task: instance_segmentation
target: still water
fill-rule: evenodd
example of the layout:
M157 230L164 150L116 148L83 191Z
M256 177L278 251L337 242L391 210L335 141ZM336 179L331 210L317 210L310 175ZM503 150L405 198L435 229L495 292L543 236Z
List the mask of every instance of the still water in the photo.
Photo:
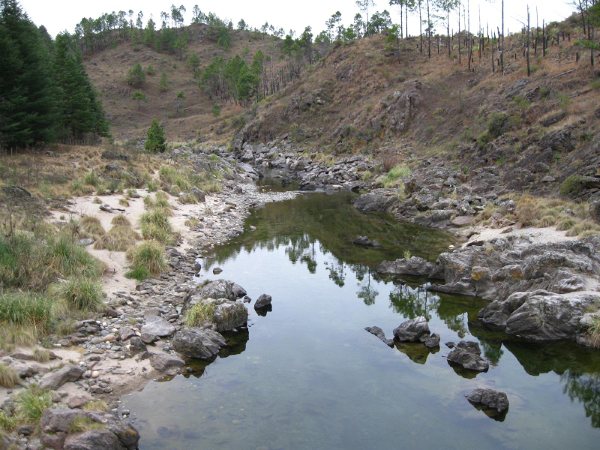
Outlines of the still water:
M349 195L312 194L292 201L272 204L254 212L247 222L245 233L204 260L201 279L227 278L243 286L254 300L263 292L273 296L273 310L262 318L250 307L249 330L226 336L232 345L213 362L193 365L194 373L148 384L143 390L126 397L125 403L142 435L141 449L382 449L415 448L448 449L494 448L597 449L600 441L600 354L570 344L530 345L509 340L506 336L487 332L479 327L475 316L484 303L478 299L432 294L422 288L424 280L381 279L372 270L381 260L398 258L406 252L432 260L453 241L444 233L398 223L386 216L360 214L351 207ZM419 343L390 348L363 329L377 324L392 338L392 330L406 319L421 315L429 317L431 331L441 335L441 349L431 352ZM445 360L449 350L444 343L464 339L478 341L491 364L489 372L480 374L456 372ZM464 396L476 387L490 387L507 392L511 407L503 422L492 420L469 404ZM367 235L383 244L380 249L362 248L351 244L356 235ZM213 267L224 269L218 278L212 274Z

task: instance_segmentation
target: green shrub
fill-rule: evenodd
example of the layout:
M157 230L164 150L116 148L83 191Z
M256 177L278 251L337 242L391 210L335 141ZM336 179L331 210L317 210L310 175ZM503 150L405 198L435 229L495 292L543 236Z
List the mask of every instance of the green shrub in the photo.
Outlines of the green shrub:
M15 417L12 415L8 415L5 411L1 410L0 411L0 429L7 432L13 432L17 425L17 421Z
M126 80L127 84L135 88L141 88L145 81L145 74L143 70L141 65L138 63L133 66L128 72Z
M561 184L559 190L561 194L566 196L571 195L575 195L579 193L583 190L584 186L584 178L579 175L571 175L564 180Z
M412 172L410 168L406 166L402 165L396 165L384 176L382 182L385 187L391 187L396 186L400 184L402 179L404 179L410 176Z
M46 297L38 294L27 292L5 292L0 295L0 322L4 328L6 323L21 326L33 326L42 329L47 329L52 319L53 311L52 302Z
M31 423L37 423L45 410L49 408L52 404L52 395L51 393L36 386L32 385L18 395L16 401L16 407L18 418Z
M151 240L153 239L163 243L170 243L173 239L173 232L168 217L170 215L170 211L160 208L153 208L141 216L140 222L142 234L145 239Z
M80 311L98 311L102 309L103 305L103 293L101 285L96 281L86 278L73 278L62 283L55 285L53 291L60 299L64 301L69 311L73 310Z
M166 151L166 139L164 129L160 124L157 119L153 119L150 127L147 133L147 138L144 146L145 150L153 153L162 152Z
M7 388L12 388L18 384L20 380L19 376L13 368L8 366L4 363L0 363L0 386Z
M131 262L130 270L127 275L129 278L144 279L151 275L158 275L167 268L165 257L165 250L163 245L155 241L146 241L131 249L128 253L128 258Z
M68 236L64 235L60 235L55 239L50 242L48 253L50 265L63 277L81 276L93 278L99 277L102 273L102 264L91 256L86 250L75 242Z

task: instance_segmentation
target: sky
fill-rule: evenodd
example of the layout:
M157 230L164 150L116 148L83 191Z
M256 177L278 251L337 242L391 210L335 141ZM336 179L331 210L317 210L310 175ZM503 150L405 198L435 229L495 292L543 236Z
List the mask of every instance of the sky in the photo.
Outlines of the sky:
M155 21L160 21L160 11L169 11L172 3L186 6L186 25L191 19L193 6L197 4L203 12L213 12L223 19L230 19L236 24L242 18L253 27L259 27L267 21L277 28L282 28L287 31L292 29L300 33L307 25L312 27L315 35L324 28L325 21L336 11L341 11L344 24L349 24L358 10L354 0L303 0L299 1L251 0L151 0L20 0L21 5L36 25L44 25L53 36L62 31L73 32L75 26L84 17L98 17L106 12L123 10L144 11L144 22L152 15ZM526 8L528 3L531 9L532 25L535 24L535 11L538 6L540 25L542 20L551 21L561 20L569 16L574 10L571 0L505 0L506 27L510 31L517 31L526 20ZM482 25L488 23L492 29L500 24L500 0L469 0L471 5L471 29L477 31L479 10L481 9ZM399 7L389 5L389 0L377 0L370 12L378 10L388 9L395 23L399 21ZM409 17L409 32L413 35L418 34L418 16L412 13ZM455 13L451 27L457 29L457 18ZM438 30L446 29L440 20Z

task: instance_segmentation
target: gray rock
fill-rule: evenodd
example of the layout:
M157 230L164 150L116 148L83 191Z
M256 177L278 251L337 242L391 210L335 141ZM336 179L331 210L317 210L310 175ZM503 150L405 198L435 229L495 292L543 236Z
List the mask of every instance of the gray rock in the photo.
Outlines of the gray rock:
M366 236L358 236L353 240L353 244L360 246L366 247L379 248L381 247L381 244L376 240L372 240Z
M213 269L213 274L218 275L222 273L224 271L221 268L217 267Z
M222 280L217 280L208 283L203 286L199 287L197 291L192 294L189 303L194 304L193 300L196 299L196 302L201 299L211 298L215 299L224 298L235 302L237 298L233 291L233 282Z
M146 324L141 328L142 340L147 343L150 343L160 337L168 337L172 335L176 330L174 326L162 317L155 316L151 316L146 320Z
M379 338L379 339L387 345L391 347L393 347L394 343L393 339L387 339L384 332L380 327L374 326L372 327L366 327L365 330Z
M421 316L414 319L405 321L393 331L394 339L399 342L419 342L429 336L430 332L426 318Z
M479 346L476 342L460 341L448 355L447 359L450 364L454 364L462 367L462 368L478 372L486 372L489 368L489 363L481 357L481 351Z
M76 366L66 366L56 371L46 374L40 381L39 386L43 389L55 390L63 385L68 382L73 382L79 380L82 376L84 372L80 367Z
M433 271L434 265L422 258L413 255L411 258L407 260L403 258L392 261L384 261L376 268L377 272L385 274L420 276L428 276Z
M376 189L368 193L362 195L357 199L355 200L354 205L360 212L381 212L386 211L389 206L393 203L397 195L392 189Z
M175 335L172 342L173 348L179 353L186 357L205 360L210 359L217 355L220 349L226 345L226 341L222 335L215 331L209 329L191 328L178 331Z
M152 367L156 370L160 372L164 372L169 371L173 369L178 369L184 366L185 362L180 358L174 355L162 354L153 354L150 358L150 363Z
M206 194L202 191L199 189L195 187L193 187L190 191L191 194L195 197L198 202L205 202L206 198Z
M467 396L467 400L476 407L483 410L490 417L503 420L509 408L509 402L506 393L489 389L478 388L473 391Z
M232 286L232 291L234 295L235 295L237 299L244 297L248 294L247 293L245 289L239 285L235 283L233 283Z
M122 342L126 341L131 338L137 335L134 329L130 327L126 326L119 329L119 337Z
M114 433L107 429L95 429L89 431L68 435L65 440L63 450L120 450L125 448Z
M271 306L272 301L272 297L271 296L266 294L263 294L259 296L254 305L255 310L259 309L263 309L268 307Z
M130 338L127 344L126 348L130 356L133 356L137 354L142 353L147 351L147 348L145 344L141 338L137 336Z
M439 347L440 343L440 337L439 335L434 333L427 337L422 341L425 346L430 349L433 349Z

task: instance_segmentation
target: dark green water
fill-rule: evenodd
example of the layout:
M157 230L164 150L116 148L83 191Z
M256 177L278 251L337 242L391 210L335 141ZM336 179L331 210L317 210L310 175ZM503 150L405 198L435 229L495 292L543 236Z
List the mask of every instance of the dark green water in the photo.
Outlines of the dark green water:
M273 310L264 317L258 316L251 307L249 331L227 336L233 345L210 364L194 365L194 375L148 384L143 390L126 397L125 402L142 434L141 449L319 449L478 448L597 449L600 436L600 354L570 344L530 345L509 341L502 335L487 333L476 325L476 315L483 302L470 298L433 295L420 288L416 279L409 285L377 278L369 269L382 260L400 257L406 250L432 260L451 242L444 233L396 223L388 217L357 214L346 195L313 194L293 201L269 205L253 214L247 222L247 231L232 243L219 249L210 260L205 260L202 279L213 279L212 267L222 267L220 278L230 279L245 287L252 299L265 292L273 296ZM428 315L431 331L441 334L442 346L438 352L429 352L420 343L390 348L362 328L378 324L389 335L403 320L419 315ZM488 373L475 375L456 372L444 359L449 351L442 343L464 339L477 340L492 364ZM466 402L464 395L477 387L492 387L507 392L511 408L503 423L492 420ZM350 243L360 233L376 239L384 246L380 249L363 249Z

